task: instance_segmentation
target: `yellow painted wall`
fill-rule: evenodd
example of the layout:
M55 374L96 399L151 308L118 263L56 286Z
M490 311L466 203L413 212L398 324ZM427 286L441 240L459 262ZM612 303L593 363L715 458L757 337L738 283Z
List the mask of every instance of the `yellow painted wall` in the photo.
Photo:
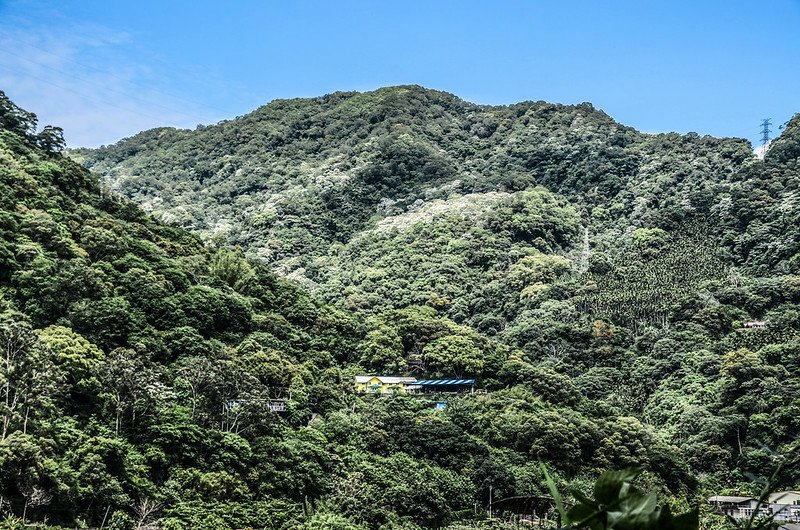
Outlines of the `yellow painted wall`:
M373 378L365 383L356 383L355 387L357 392L366 393L376 393L385 394L397 392L404 392L404 386L401 384L384 384L377 378Z

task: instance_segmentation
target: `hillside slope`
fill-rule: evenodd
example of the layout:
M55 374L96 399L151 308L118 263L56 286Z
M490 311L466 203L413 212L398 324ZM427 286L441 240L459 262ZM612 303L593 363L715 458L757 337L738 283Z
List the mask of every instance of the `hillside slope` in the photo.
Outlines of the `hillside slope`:
M152 219L131 202L107 192L91 174L61 155L57 129L35 134L35 120L0 94L0 349L6 362L0 364L0 511L12 515L3 525L24 527L22 520L131 530L151 523L178 530L248 528L380 530L478 527L489 496L542 495L545 486L538 463L544 462L561 485L585 488L601 469L642 467L647 488L671 495L673 504L748 488L747 473L765 473L778 455L796 453L800 344L800 278L797 273L797 211L789 198L797 190L800 120L793 121L762 164L745 163L695 184L707 200L671 208L661 202L622 214L541 185L448 194L385 216L354 209L353 219L369 218L343 242L320 242L326 253L302 256L318 292L341 307L330 306L231 247L201 241L183 230ZM365 372L477 378L488 393L445 398L447 409L437 412L425 398L355 395L352 375ZM800 487L799 471L791 466L781 475L782 488ZM416 156L380 175L415 174ZM604 225L589 231L590 252L583 254L587 215ZM768 321L767 328L744 330L741 323L757 318ZM741 142L688 138L721 148ZM278 399L288 411L274 413L267 404ZM315 231L321 220L305 217ZM706 513L709 527L722 523Z
M584 225L600 231L622 217L638 225L651 225L681 217L704 204L714 187L725 181L752 154L746 141L674 134L646 135L619 124L587 103L571 107L534 101L499 107L472 105L452 95L411 85L361 93L337 93L319 98L275 101L245 116L193 131L155 128L110 146L78 154L86 166L108 179L113 187L169 222L176 222L205 236L239 243L286 273L305 267L311 258L326 255L333 244L347 242L355 233L374 226L376 220L411 211L428 201L496 191L511 193L540 186L578 204Z
M751 240L760 228L742 225L753 182L747 171L761 171L746 140L671 134L647 135L621 125L588 104L566 106L534 101L499 107L470 104L450 94L407 85L363 93L338 93L318 98L275 101L243 117L193 131L151 130L102 149L74 153L114 188L168 222L177 223L213 241L238 244L276 270L341 307L373 313L418 304L432 305L449 317L489 335L514 327L523 314L546 298L547 284L562 275L583 276L600 291L575 294L580 309L627 326L639 321L665 322L677 291L685 293L740 268L752 272L789 271L798 249L789 242L779 248L764 249L769 243ZM650 275L661 278L641 301L635 288L625 304L609 290L617 277ZM635 271L640 255L655 254L673 239L683 241L681 255L650 265L651 272ZM773 188L777 200L793 204L786 192ZM618 312L606 311L612 298Z
M18 108L0 91L0 336L2 401L0 405L0 510L71 525L80 519L96 526L109 515L116 528L126 528L137 507L152 500L174 511L175 523L186 520L190 504L202 498L200 482L218 480L237 492L226 500L241 502L261 479L251 477L246 485L238 476L245 462L275 448L249 447L305 424L312 408L320 412L340 404L341 369L363 338L365 329L352 317L332 309L229 248L209 253L194 235L156 221L133 204L102 192L95 177L60 153L59 134L36 135L36 116ZM288 416L282 419L257 404L267 398L288 396ZM244 522L260 508L231 507ZM278 500L272 509L288 517L294 511ZM238 400L245 404L234 409L222 405ZM193 516L206 517L200 506Z

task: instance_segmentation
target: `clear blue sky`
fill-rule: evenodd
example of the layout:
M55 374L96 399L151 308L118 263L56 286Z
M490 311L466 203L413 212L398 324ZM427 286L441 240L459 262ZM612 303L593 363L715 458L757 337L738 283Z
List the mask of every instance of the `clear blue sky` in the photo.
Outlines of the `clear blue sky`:
M381 86L412 83L452 92L471 102L498 104L537 99L567 103L589 101L622 122L648 132L673 131L743 137L757 141L760 118L772 117L775 129L800 109L800 0L775 0L767 2L715 1L469 1L241 1L175 0L99 1L0 0L0 88L21 105L39 114L41 122L64 126L69 145L100 145L157 125L193 126L243 114L275 98L316 96L338 90L370 90Z

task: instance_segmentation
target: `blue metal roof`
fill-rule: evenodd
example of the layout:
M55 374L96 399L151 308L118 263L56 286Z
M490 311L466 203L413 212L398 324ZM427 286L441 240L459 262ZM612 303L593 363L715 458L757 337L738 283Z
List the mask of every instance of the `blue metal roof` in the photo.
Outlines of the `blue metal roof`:
M419 380L410 384L417 385L429 386L436 385L470 385L475 384L475 379L449 379L447 380Z

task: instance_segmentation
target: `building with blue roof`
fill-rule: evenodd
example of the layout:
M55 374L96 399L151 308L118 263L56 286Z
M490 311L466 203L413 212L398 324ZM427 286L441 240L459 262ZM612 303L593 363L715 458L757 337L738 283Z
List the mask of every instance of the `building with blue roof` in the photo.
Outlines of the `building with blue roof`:
M476 379L416 379L412 377L383 376L373 375L367 376L359 375L355 377L355 391L362 393L385 394L404 393L417 394L454 393L471 393L475 392Z
M441 393L459 393L474 392L475 384L475 379L426 379L422 380L417 380L411 383L406 387L406 391L410 393L422 394Z

